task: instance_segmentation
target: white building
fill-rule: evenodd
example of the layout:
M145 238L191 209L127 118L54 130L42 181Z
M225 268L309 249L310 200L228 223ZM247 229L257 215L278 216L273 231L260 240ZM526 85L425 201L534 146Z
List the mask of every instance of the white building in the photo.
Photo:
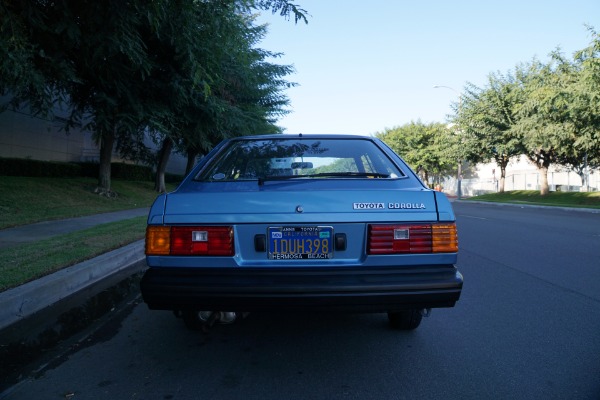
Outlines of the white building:
M524 157L514 158L509 162L506 170L505 191L518 190L540 190L541 182L540 174L536 166ZM500 168L494 163L482 163L475 166L475 178L463 179L461 183L461 191L463 196L474 196L486 193L493 193L498 191ZM551 165L548 172L549 191L587 191L582 185L581 177L575 172L566 170L564 166ZM600 191L600 170L589 169L589 191ZM456 195L457 187L456 177L452 177L445 180L443 184L444 192L451 195Z

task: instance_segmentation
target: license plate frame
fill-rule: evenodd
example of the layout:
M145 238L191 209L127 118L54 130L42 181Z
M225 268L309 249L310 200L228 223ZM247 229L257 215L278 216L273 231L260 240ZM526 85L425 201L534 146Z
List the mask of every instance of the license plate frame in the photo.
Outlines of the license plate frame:
M267 234L267 249L268 259L273 260L325 260L334 258L334 231L332 226L309 225L311 226L276 226L268 227Z

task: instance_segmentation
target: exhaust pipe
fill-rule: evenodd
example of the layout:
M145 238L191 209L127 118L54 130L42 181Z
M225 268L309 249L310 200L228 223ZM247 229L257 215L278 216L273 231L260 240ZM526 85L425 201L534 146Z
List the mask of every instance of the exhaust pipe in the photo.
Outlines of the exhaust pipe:
M206 333L213 327L215 323L226 324L232 324L236 319L238 315L234 312L212 311L202 311L198 313L198 316L203 323L202 326L202 332Z
M422 317L429 317L431 313L431 308L420 309L419 311Z
M236 319L238 315L234 312L212 311L199 311L198 315L201 321L206 322L212 321L214 323L228 324L233 323Z

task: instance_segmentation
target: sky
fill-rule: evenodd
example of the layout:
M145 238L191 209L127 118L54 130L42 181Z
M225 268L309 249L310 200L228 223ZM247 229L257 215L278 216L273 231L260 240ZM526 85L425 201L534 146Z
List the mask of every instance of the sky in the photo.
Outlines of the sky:
M600 32L600 0L505 0L501 1L425 0L292 0L308 12L308 24L265 12L259 16L257 23L268 23L268 33L258 47L284 55L270 62L294 66L295 72L286 79L299 85L284 92L290 100L290 113L276 122L288 133L310 133L371 135L412 122L447 122L452 111L451 104L457 101L467 82L482 87L491 73L513 71L518 64L533 60L548 61L550 53L558 48L567 56L588 46L593 38L586 25Z

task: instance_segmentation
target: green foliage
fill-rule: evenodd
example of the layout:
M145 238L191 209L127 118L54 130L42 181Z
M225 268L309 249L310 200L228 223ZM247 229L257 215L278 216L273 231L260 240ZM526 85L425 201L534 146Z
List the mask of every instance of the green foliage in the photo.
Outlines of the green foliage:
M254 48L267 29L255 26L250 12L257 9L274 11L285 17L306 22L305 11L286 0L241 0L174 2L167 0L149 2L141 0L119 1L68 0L57 2L28 2L5 0L0 6L0 94L10 94L13 98L8 106L16 107L26 101L34 113L48 113L56 102L68 102L70 113L65 130L77 124L93 131L101 148L99 185L110 191L109 163L114 143L126 159L149 161L149 153L142 142L147 131L154 132L158 143L168 137L183 151L197 154L210 148L216 142L232 134L279 131L274 124L278 116L285 114L288 101L282 91L292 85L283 78L293 71L291 67L274 65L265 60L275 54Z
M512 126L513 132L522 137L526 157L540 168L547 169L550 165L558 161L558 155L567 148L572 141L571 132L564 126L567 107L564 94L560 85L560 77L552 64L544 64L534 60L533 62L520 66L520 87L525 93L525 98L523 102L517 105L517 122Z
M514 133L511 129L516 121L515 110L521 98L521 91L513 74L504 75L497 73L493 73L488 76L487 85L481 88L468 83L462 96L460 106L454 121L459 130L461 146L465 158L473 163L494 161L500 169L500 180L499 191L503 192L507 165L512 157L519 156L525 152L520 135Z
M165 182L168 184L178 185L183 180L184 176L177 174L166 173L165 176Z
M248 9L272 10L273 14L278 13L282 16L288 19L293 16L296 23L299 21L303 21L308 24L306 16L307 12L295 4L291 3L287 0L243 0L239 2Z
M208 60L201 64L202 69L190 61L181 64L175 79L166 78L166 89L157 90L159 101L167 101L166 108L173 117L161 118L162 126L151 127L156 142L167 150L159 153L157 169L159 173L155 189L162 191L161 175L172 143L176 150L187 155L191 162L197 155L208 152L215 144L227 137L261 133L276 133L281 131L275 124L278 117L287 113L288 100L282 91L295 84L285 81L285 77L294 71L291 67L271 63L266 60L279 55L255 47L266 34L266 26L255 26L253 15L238 12L232 13L226 3L214 2L204 2L195 5L193 10L201 16L192 18L192 22L200 19L206 23L192 25L197 26L191 51L194 60ZM283 7L285 2L252 2L240 4L242 8L249 10L253 7ZM177 32L170 32L168 24L160 37L170 39L179 35L181 24L172 27ZM207 77L200 86L186 77L201 77L203 73ZM170 43L161 43L156 47L169 50ZM175 91L173 96L164 98L164 90ZM175 71L167 66L158 70L170 73ZM182 96L179 91L180 82L187 83L180 87L186 90ZM170 63L168 56L159 61ZM161 79L152 80L161 83ZM178 83L173 87L172 82Z
M302 171L302 175L306 175L324 173L347 172L359 172L355 162L353 159L339 159L327 165L319 166L320 167L306 169Z
M411 123L399 128L389 129L378 135L397 152L426 180L430 174L436 176L447 176L451 174L456 161L465 159L474 163L494 161L500 169L500 180L499 191L503 191L506 169L511 159L524 155L542 171L541 193L548 194L547 172L550 165L561 165L577 172L585 186L586 168L597 168L600 164L600 36L592 31L594 38L589 47L575 54L573 60L568 60L558 50L552 54L550 62L545 64L537 60L517 65L513 71L506 74L492 73L483 88L467 83L458 103L454 104L454 114L448 127Z
M517 120L512 128L514 132L522 136L526 155L542 172L542 194L548 194L547 171L551 164L568 165L579 173L585 186L584 164L597 159L600 142L598 135L600 128L597 107L586 103L598 98L600 86L594 86L588 75L582 73L583 69L581 59L567 60L560 52L555 51L550 62L545 64L535 61L523 67L520 72L522 78L520 83L525 93L525 99L517 109Z
M9 176L34 177L94 177L98 176L99 165L96 163L75 163L44 161L28 159L20 159L0 158L0 175ZM120 163L111 163L111 169L113 178L121 180L138 181L151 181L153 176L151 167L143 165L139 165ZM182 179L180 177L172 176L172 180Z
M49 177L77 177L82 175L82 169L79 165L71 163L52 162L27 159L22 159L0 158L0 175L9 176Z
M111 163L111 173L113 178L116 179L134 181L152 181L152 171L150 167L142 165L138 165L119 163Z
M74 79L74 72L72 67L64 57L53 57L54 52L61 50L62 43L54 40L55 36L64 32L71 33L63 25L52 28L48 23L48 9L52 7L47 2L34 2L12 1L0 1L0 95L5 95L9 93L13 96L7 104L0 104L0 113L7 107L17 107L25 101L35 113L47 115L51 113L55 103L64 102L66 94L59 82Z
M584 171L585 167L600 168L600 36L590 28L590 32L596 37L587 48L575 53L573 62L565 75L568 79L566 92L569 100L569 115L574 133L574 139L570 151L561 155L560 163L576 171L584 179Z
M557 50L552 53L550 61L545 63L535 60L517 65L513 71L505 75L497 73L489 75L487 85L482 88L467 84L453 120L462 133L462 146L468 159L473 162L494 160L501 170L501 190L506 167L513 156L525 155L542 172L541 193L548 194L547 170L552 165L561 165L577 172L585 185L586 167L600 167L600 36L590 29L594 38L589 47L576 53L571 61Z
M459 137L454 130L443 124L437 123L425 124L419 121L383 131L375 135L384 141L398 154L420 175L423 181L427 183L431 176L435 182L439 182L443 177L452 175L456 170L457 162L461 159Z

